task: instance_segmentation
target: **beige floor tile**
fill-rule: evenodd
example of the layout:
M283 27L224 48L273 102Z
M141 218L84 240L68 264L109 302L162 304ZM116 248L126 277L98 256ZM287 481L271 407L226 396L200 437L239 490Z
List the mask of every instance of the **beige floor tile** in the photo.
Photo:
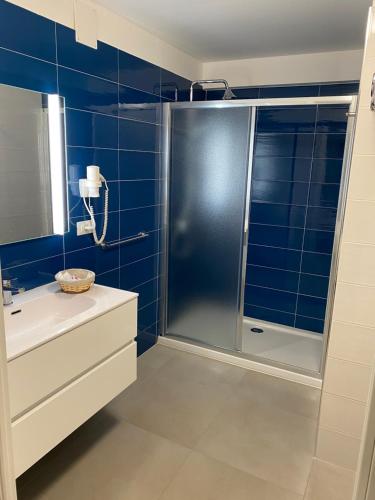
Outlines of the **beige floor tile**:
M179 353L175 350L161 345L155 345L139 357L137 365L138 369L138 379L143 380L150 376L154 376L159 369L167 362Z
M248 371L238 385L240 393L255 402L267 403L279 409L313 418L318 418L321 391L319 389L292 382L275 377L251 371Z
M245 500L253 499L256 500L302 500L302 496L287 490L278 487L270 483L250 475L196 452L192 452L180 470L160 498L160 500Z
M44 458L38 466L40 471L30 470L19 482L19 500L156 500L172 479L187 457L189 451L181 446L124 422L117 422L103 431L103 423L97 425L96 431L92 423L82 432L72 436L57 448L55 453Z
M354 472L317 460L314 460L308 485L305 496L305 500L351 500L352 498L354 483Z
M220 383L203 384L191 382L190 380L180 380L176 377L167 378L159 376L159 371L157 377L136 383L108 405L107 409L114 417L127 420L138 426L188 447L193 447L215 417L224 407L232 391L232 385Z
M236 384L243 378L247 371L239 367L182 351L174 351L178 353L170 359L158 372L158 376L164 379L173 379L177 381L187 381L194 383L207 385L220 383L231 384Z
M306 487L315 445L316 425L316 420L293 413L286 412L270 405L246 399L239 395L234 395L227 404L227 408L217 416L198 442L196 449L211 457L277 485L294 491L300 494L304 493Z

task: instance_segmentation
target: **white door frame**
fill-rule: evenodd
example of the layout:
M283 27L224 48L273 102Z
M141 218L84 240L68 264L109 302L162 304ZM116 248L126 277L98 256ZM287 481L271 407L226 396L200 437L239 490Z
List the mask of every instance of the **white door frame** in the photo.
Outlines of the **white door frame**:
M13 455L11 435L11 425L9 403L7 369L7 362L5 336L4 324L3 307L2 299L0 301L0 500L16 500L17 498L15 478L14 474ZM0 297L2 297L2 288L0 279ZM1 268L0 270L0 277L1 279Z
M367 414L361 440L362 440L358 467L354 492L353 500L371 500L374 494L375 480L374 478L375 474L375 374L373 369L370 393L370 400L367 410Z

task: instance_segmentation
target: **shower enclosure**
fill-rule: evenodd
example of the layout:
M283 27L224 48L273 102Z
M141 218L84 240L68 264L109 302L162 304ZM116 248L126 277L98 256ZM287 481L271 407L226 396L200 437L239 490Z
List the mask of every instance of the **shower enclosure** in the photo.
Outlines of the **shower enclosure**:
M258 361L316 376L321 372L332 313L332 302L335 286L337 255L346 190L356 98L352 96L333 97L169 103L164 105L163 148L164 182L164 242L162 269L162 334L176 339L230 352Z

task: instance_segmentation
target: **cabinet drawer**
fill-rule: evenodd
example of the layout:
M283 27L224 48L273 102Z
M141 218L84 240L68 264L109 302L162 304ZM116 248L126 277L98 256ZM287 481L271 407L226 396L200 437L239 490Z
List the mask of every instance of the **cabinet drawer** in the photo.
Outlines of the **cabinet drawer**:
M8 373L11 415L12 419L31 408L86 371L93 367L136 338L137 324L137 300L135 299L130 302L119 307L80 326L13 360L8 363Z
M64 388L12 423L12 430L13 448L16 478L20 475L88 419L136 380L136 342L132 343Z

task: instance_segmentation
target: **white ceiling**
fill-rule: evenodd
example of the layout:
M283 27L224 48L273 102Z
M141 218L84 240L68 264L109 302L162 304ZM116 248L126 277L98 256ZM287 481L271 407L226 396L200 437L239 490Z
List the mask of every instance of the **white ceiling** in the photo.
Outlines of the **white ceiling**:
M174 46L199 59L205 61L248 58L292 54L345 50L361 48L363 44L367 10L373 0L95 0L100 4L122 16L126 17Z

